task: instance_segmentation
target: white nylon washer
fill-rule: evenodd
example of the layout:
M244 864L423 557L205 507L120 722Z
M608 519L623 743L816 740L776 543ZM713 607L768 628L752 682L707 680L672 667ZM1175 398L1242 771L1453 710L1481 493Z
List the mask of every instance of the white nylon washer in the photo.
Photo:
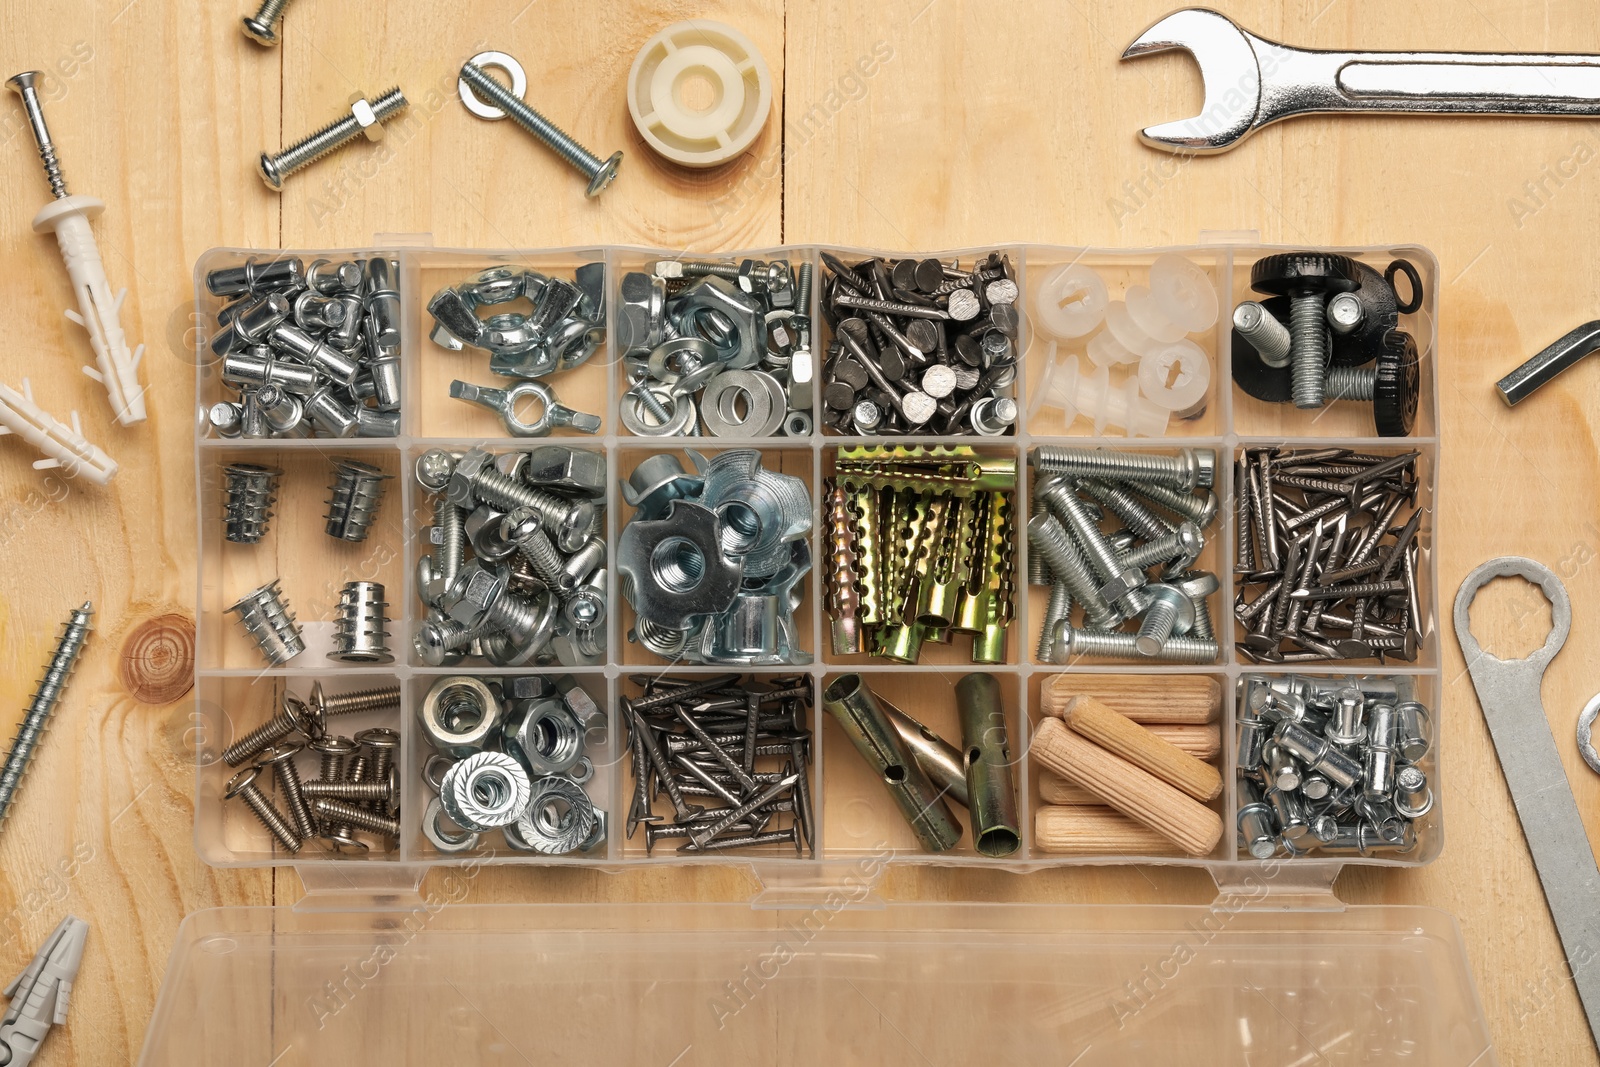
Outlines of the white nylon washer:
M524 98L527 90L527 77L524 69L514 57L502 52L486 51L473 56L468 62L481 68L503 70L511 79L511 93L519 99ZM464 79L458 79L458 94L463 104L473 115L488 120L498 120L506 117L506 113L501 109L482 100Z
M773 92L770 73L759 51L745 34L723 23L704 20L688 20L667 26L648 41L635 58L628 77L628 111L643 139L660 155L683 166L702 168L720 165L742 154L760 133L770 113ZM683 87L697 77L712 86L713 102L705 110L692 108L683 100Z

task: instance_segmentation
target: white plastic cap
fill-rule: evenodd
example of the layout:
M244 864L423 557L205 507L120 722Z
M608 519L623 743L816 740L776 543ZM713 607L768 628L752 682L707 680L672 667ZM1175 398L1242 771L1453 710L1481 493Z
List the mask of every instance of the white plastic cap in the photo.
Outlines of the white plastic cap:
M642 138L660 155L683 166L700 168L720 165L742 154L758 136L769 115L773 93L771 76L763 57L748 37L725 23L695 19L672 24L654 35L641 49L631 67L627 83L629 112ZM684 99L684 87L698 81L710 88L710 105L700 110Z
M1146 354L1140 361L1137 376L1141 390L1150 402L1182 418L1192 417L1204 410L1212 374L1212 364L1208 355L1194 342L1184 339L1171 344L1159 346Z
M1095 434L1102 434L1107 427L1124 429L1130 436L1159 436L1165 433L1169 418L1169 411L1140 396L1138 378L1130 376L1126 381L1113 385L1108 367L1100 366L1085 374L1076 355L1069 355L1057 363L1055 359L1055 347L1053 342L1047 350L1048 361L1029 411L1030 418L1043 407L1060 410L1068 426L1080 415L1093 422Z
M1073 263L1061 267L1045 275L1034 287L1036 324L1043 333L1065 340L1088 335L1103 319L1109 299L1106 283L1093 268L1081 263Z

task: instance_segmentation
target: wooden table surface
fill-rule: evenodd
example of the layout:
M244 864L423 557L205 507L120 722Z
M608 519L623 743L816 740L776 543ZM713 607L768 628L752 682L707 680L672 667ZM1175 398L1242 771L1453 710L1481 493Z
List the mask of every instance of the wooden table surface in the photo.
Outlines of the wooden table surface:
M261 50L238 33L242 0L5 0L0 6L0 73L45 69L47 112L70 187L108 202L96 229L111 279L132 288L123 323L147 344L150 422L128 430L110 426L101 389L76 371L88 346L61 314L70 294L53 242L28 226L48 192L16 100L0 105L0 294L7 342L0 379L30 377L44 407L82 412L87 431L123 464L106 492L33 472L27 447L0 442L0 709L17 719L69 607L92 597L98 626L66 704L0 840L0 972L17 967L68 908L94 923L68 1026L50 1039L38 1063L125 1064L137 1055L178 923L196 908L294 901L302 890L293 870L214 871L197 861L191 841L190 704L142 702L119 680L125 642L153 617L191 614L195 572L191 267L211 245L309 247L371 244L374 234L430 233L439 245L512 247L607 242L717 250L815 240L916 249L1012 240L1131 246L1193 242L1206 230L1257 231L1265 242L1428 245L1442 261L1440 383L1443 417L1442 505L1435 524L1445 605L1468 570L1491 555L1525 553L1558 569L1573 597L1573 633L1543 687L1552 723L1593 839L1600 830L1600 780L1580 762L1570 736L1578 709L1599 685L1586 654L1600 639L1600 545L1593 410L1600 368L1586 363L1513 412L1490 391L1497 377L1594 312L1600 263L1600 126L1579 120L1306 119L1266 130L1225 156L1183 162L1140 146L1139 126L1194 113L1202 94L1195 67L1179 56L1118 63L1121 48L1167 9L1163 2L976 3L971 0L643 3L612 0L298 1L277 50ZM1457 916L1502 1062L1593 1063L1596 1056L1482 719L1447 624L1444 719L1449 845L1425 870L1348 870L1337 887L1347 902L1428 904ZM746 158L706 174L675 170L654 159L630 127L622 87L635 51L662 24L694 15L731 21L756 40L782 90L766 130ZM1310 47L1600 52L1592 4L1571 0L1373 4L1239 0L1229 14L1262 35ZM596 149L627 151L621 178L601 200L585 201L575 176L522 135L470 120L454 97L459 62L486 47L517 54L529 69L528 97ZM1205 902L1214 892L1203 872L1111 868L1018 876L914 869L893 872L884 893L899 897L1013 900ZM497 869L475 879L473 900L743 899L752 889L741 873L673 870L608 874ZM353 150L268 192L255 174L256 155L326 123L354 90L376 91L399 82L423 121L380 150ZM1500 582L1480 599L1479 634L1501 651L1537 645L1546 613L1532 590ZM166 663L159 629L147 670Z

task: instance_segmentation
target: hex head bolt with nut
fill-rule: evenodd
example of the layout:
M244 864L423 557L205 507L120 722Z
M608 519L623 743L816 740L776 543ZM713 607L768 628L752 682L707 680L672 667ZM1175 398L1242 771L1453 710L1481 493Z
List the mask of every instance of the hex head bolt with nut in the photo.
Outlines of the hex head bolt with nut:
M262 152L259 168L264 183L275 191L281 191L284 181L288 176L361 136L373 141L381 140L384 134L383 123L406 109L408 103L399 88L395 87L383 93L373 103L357 93L350 102L350 115L334 122L277 153Z
M1355 265L1348 257L1332 253L1294 252L1269 256L1257 261L1252 267L1251 286L1259 292L1288 297L1290 301L1290 360L1292 371L1292 399L1296 407L1303 409L1321 408L1325 402L1324 380L1330 355L1330 332L1326 314L1326 301L1334 295L1355 290L1359 285Z
M548 147L588 179L587 196L593 198L603 191L616 177L623 155L620 150L605 160L600 159L526 103L515 93L491 77L483 68L487 66L498 67L512 73L514 85L525 77L516 61L504 53L486 52L474 56L460 68L459 91L463 102L477 116L491 120L507 117Z

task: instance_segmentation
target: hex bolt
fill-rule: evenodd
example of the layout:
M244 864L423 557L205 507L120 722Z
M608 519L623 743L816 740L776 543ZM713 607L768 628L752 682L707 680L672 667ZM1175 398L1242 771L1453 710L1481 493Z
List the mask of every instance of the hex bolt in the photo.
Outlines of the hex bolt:
M407 101L398 87L393 87L370 103L360 95L351 100L351 115L336 121L275 154L262 152L259 169L264 182L275 191L280 191L288 176L363 135L375 141L383 137L382 123L407 108Z
M264 46L272 47L279 44L278 28L291 0L264 0L256 14L242 19L242 27L244 35Z
M1254 347L1266 365L1275 368L1287 366L1290 360L1291 335L1289 329L1258 302L1246 301L1236 307L1233 314L1233 325L1240 335Z
M1123 565L1098 525L1087 504L1079 498L1065 480L1055 479L1041 483L1042 488L1036 488L1035 499L1041 499L1056 516L1067 523L1076 542L1083 550L1102 583L1099 590L1100 596L1124 616L1134 616L1145 610L1147 598L1142 589L1147 580L1143 572Z
M1055 582L1051 587L1035 657L1042 663L1053 663L1056 632L1059 624L1069 619L1072 600L1071 591L1065 582Z
M71 613L45 671L29 703L15 737L0 768L0 826L4 823L17 791L72 674L92 626L92 602L86 601Z
M1081 630L1063 626L1060 647L1067 657L1083 655L1094 658L1136 658L1175 663L1214 663L1218 654L1218 643L1189 636L1176 636L1167 638L1152 656L1141 653L1136 644L1139 635L1130 633Z
M297 834L295 828L254 783L261 768L252 766L237 773L229 782L225 790L224 799L241 799L285 850L296 855L302 846L302 840Z
M1158 584L1149 587L1150 600L1138 632L1134 638L1135 649L1142 656L1155 657L1175 634L1182 635L1192 629L1194 618L1194 607L1189 598L1171 585Z
M1207 448L1179 448L1176 455L1073 447L1038 445L1031 451L1029 461L1041 474L1061 474L1094 479L1149 483L1189 492L1199 487L1210 488L1213 483L1216 460L1215 450Z
M290 819L298 836L302 841L316 835L316 827L302 790L302 783L294 761L301 749L297 746L279 746L265 750L258 761L259 766L272 768L279 788L284 797Z
M586 195L592 199L605 189L616 177L623 155L620 150L604 161L600 159L489 75L472 60L461 67L460 78L480 97L500 108L517 124L554 151L589 180Z
M1055 516L1048 513L1035 513L1028 522L1028 536L1031 549L1045 558L1054 577L1067 586L1074 599L1084 605L1089 626L1093 629L1109 629L1120 623L1122 616L1108 605L1100 593L1100 587L1078 547Z
M379 814L357 806L353 803L328 797L318 797L313 803L317 814L330 821L390 837L398 837L402 831L399 818Z

